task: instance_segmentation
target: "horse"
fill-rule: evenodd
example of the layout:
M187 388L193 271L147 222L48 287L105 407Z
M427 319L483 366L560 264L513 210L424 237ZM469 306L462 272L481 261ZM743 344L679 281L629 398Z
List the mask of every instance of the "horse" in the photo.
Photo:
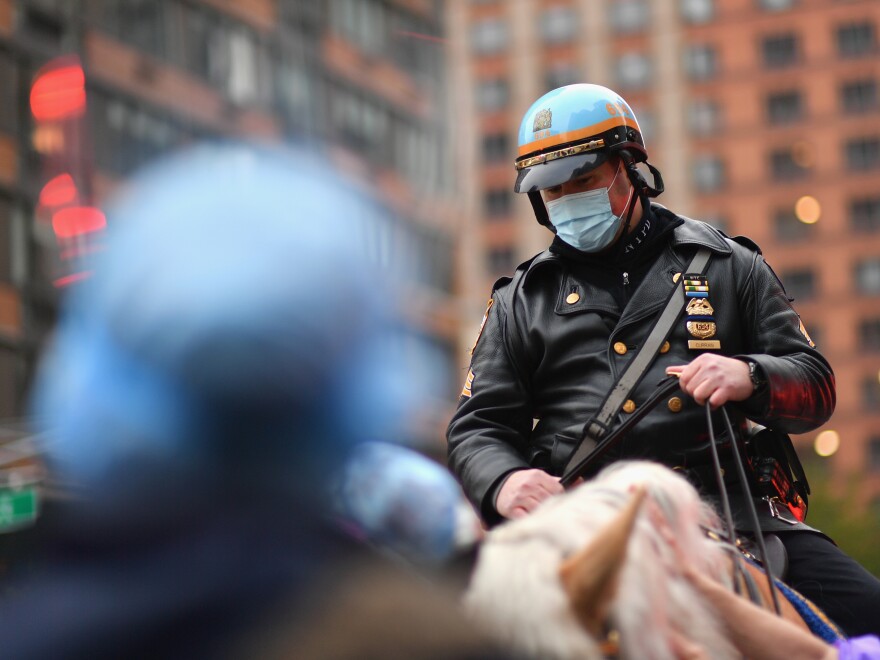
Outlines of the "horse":
M543 503L527 517L509 521L486 534L464 598L464 609L514 651L539 658L601 658L611 656L653 659L690 657L733 658L743 657L723 618L686 573L696 572L732 591L736 582L752 582L763 606L770 610L771 596L766 576L756 563L736 560L751 578L736 577L734 554L741 551L712 530L722 529L718 515L686 479L660 464L644 461L622 461L606 467L595 478ZM806 623L816 617L833 632L821 631L828 641L840 633L808 602L804 617L804 599L776 581L787 598L781 598L780 616L804 631L818 632Z

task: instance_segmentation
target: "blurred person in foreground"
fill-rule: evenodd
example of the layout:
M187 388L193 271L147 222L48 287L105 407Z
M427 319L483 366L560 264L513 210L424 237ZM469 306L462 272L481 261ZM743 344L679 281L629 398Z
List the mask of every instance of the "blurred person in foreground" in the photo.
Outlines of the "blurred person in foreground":
M585 450L647 401L667 374L677 372L683 396L673 396L649 412L602 460L600 465L623 458L651 459L681 471L708 497L718 497L718 486L712 466L705 407L727 405L734 425L745 431L749 419L780 434L807 432L827 422L835 406L835 383L831 367L811 339L757 245L745 237L730 238L706 223L686 218L650 201L664 190L660 173L650 163L640 127L630 105L613 90L594 84L573 84L546 93L527 110L520 126L515 191L527 195L539 222L554 234L551 246L496 282L473 353L466 381L447 433L449 464L487 525L526 515L563 488L559 480L588 430ZM777 533L788 554L788 581L818 605L850 635L880 630L880 581L840 550L827 536L803 523L807 497L791 489L756 500L761 530L752 530L738 486L731 488L737 531ZM684 285L682 307L661 338L653 332L676 287ZM636 357L648 359L631 389L618 379ZM769 456L781 474L795 474L793 451ZM722 459L725 478L735 485L737 473L729 452ZM698 252L708 257L708 264L688 270ZM605 405L618 390L628 393L618 406ZM641 164L652 173L653 187L638 168ZM651 337L657 349L638 354ZM714 428L724 428L716 411Z
M70 495L57 512L42 567L0 607L0 636L4 658L197 657L385 657L398 646L414 657L467 657L476 639L442 595L384 563L339 530L328 500L330 477L362 441L393 438L404 413L405 369L394 360L393 335L401 329L393 313L394 293L362 250L378 213L375 205L315 156L240 145L205 146L167 160L143 172L109 210L108 248L96 261L93 275L66 299L57 333L34 390L34 420L46 439L49 468ZM346 589L369 583L373 611L389 615L374 620L371 635L359 628L358 606ZM332 620L344 601L351 615L345 622ZM322 635L334 644L307 642ZM433 608L428 626L422 607Z

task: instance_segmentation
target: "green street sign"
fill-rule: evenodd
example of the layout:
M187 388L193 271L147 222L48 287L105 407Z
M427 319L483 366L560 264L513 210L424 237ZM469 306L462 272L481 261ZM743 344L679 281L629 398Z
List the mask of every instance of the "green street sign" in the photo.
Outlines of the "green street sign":
M35 486L16 489L0 489L0 532L10 531L31 524L36 520L38 513L38 503L37 490Z

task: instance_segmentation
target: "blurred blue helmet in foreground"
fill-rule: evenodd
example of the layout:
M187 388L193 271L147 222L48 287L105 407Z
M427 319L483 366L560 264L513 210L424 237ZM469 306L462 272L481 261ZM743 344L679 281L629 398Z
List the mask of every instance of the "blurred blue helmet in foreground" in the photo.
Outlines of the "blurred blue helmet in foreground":
M438 564L450 559L457 550L457 534L463 507L467 507L459 486L448 470L425 456L402 446L379 442L370 442L358 446L340 474L335 494L336 506L339 514L360 535L381 549L416 564Z
M404 408L402 369L394 364L393 293L364 251L381 217L375 204L315 156L303 153L285 155L259 147L241 146L203 146L160 163L141 173L109 209L108 249L97 258L93 274L66 301L55 340L35 387L33 401L37 425L46 432L48 455L60 477L87 484L99 481L121 462L145 459L203 466L229 464L240 470L281 472L295 482L320 481L323 471L341 459L346 449L368 438L391 438Z

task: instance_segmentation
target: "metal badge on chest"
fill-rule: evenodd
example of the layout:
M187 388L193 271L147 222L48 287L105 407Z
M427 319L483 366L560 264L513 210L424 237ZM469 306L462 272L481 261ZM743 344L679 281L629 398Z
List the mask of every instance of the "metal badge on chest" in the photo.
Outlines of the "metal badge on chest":
M688 274L684 275L684 289L688 302L685 311L686 317L685 321L688 332L695 338L688 341L688 348L696 350L716 350L721 348L720 340L710 338L715 336L717 329L714 316L714 310L708 299L709 291L709 286L707 278L701 275Z

